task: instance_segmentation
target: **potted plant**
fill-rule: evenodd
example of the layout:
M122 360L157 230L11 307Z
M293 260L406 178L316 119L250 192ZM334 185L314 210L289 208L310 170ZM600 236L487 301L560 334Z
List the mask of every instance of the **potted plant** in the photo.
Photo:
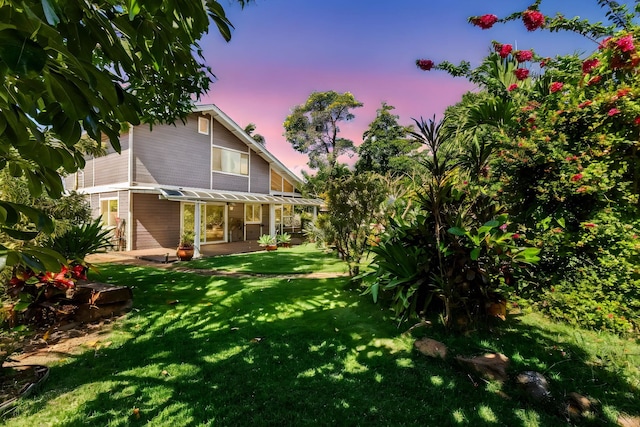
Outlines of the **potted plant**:
M194 233L191 231L185 231L181 236L179 244L177 250L177 257L182 261L188 261L192 259L194 254Z
M275 236L272 236L267 234L263 234L258 240L258 244L262 247L264 247L268 251L272 251L277 249L277 241Z
M291 235L287 232L277 235L276 239L277 241L277 245L283 247L287 248L290 247L291 241Z

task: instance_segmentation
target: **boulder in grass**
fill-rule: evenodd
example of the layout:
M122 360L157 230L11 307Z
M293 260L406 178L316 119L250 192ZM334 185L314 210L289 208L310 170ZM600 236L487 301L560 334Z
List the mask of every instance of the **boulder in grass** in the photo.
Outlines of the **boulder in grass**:
M496 380L502 382L506 381L508 377L507 370L510 362L508 357L500 353L491 353L481 356L467 358L458 356L454 359L468 370L490 380Z
M414 347L420 352L426 356L435 358L446 359L448 350L445 344L435 340L425 337L414 342Z
M541 374L535 371L525 371L518 374L515 379L516 385L529 400L545 402L551 400L551 394L549 390L549 384L547 379Z
M568 418L573 419L578 419L582 418L586 416L592 412L594 408L594 401L591 399L580 394L575 392L570 392L566 397L563 404L563 409Z

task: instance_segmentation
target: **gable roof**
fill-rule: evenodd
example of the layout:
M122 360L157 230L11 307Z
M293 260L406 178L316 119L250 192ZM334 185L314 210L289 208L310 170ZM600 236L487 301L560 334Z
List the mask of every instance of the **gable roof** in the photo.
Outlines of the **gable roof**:
M237 137L251 148L255 152L266 161L272 165L276 166L277 171L289 179L292 183L298 187L303 186L303 181L290 170L279 160L262 145L258 143L252 138L234 121L214 104L201 104L195 106L192 111L207 114L209 114Z

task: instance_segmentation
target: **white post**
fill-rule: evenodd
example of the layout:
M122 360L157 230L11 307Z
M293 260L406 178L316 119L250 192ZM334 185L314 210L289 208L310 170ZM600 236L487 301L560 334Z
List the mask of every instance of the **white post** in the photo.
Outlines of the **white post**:
M200 256L201 228L200 229L201 219L201 202L195 202L194 215L194 258L199 258Z
M275 222L275 214L276 208L274 204L270 204L269 207L269 233L272 237L276 235Z

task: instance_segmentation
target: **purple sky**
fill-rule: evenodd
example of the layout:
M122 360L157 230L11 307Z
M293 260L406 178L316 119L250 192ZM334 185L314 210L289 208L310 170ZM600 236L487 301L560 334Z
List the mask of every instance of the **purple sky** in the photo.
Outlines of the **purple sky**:
M383 101L395 107L401 125L413 124L412 118L441 116L446 107L459 101L463 93L474 88L462 78L455 79L441 71L423 72L415 66L415 59L447 60L456 63L466 59L476 66L490 49L492 40L513 44L521 49L532 49L544 56L577 52L590 52L598 46L579 36L565 33L527 32L520 21L497 25L489 30L482 30L467 23L468 16L492 13L502 17L527 7L533 0L460 0L454 1L418 0L258 0L241 10L237 4L222 2L235 29L231 42L225 43L214 29L202 42L205 57L217 78L210 91L200 102L213 102L242 127L255 122L257 132L266 138L267 148L295 173L306 168L307 156L296 153L282 135L284 131L282 123L293 107L304 103L312 91L350 92L365 106L354 110L355 120L342 125L340 135L360 144L365 131ZM606 19L596 0L543 0L541 11L550 16L560 11L566 17L578 16L595 21Z

